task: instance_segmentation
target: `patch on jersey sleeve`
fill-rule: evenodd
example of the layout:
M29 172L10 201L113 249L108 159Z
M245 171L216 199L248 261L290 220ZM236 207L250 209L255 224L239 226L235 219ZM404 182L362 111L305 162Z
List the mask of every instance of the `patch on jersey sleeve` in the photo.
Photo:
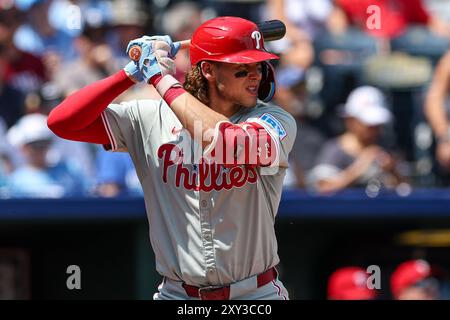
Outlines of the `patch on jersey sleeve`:
M268 113L265 113L259 118L271 127L276 131L278 135L280 140L287 136L287 133L283 126L275 117Z

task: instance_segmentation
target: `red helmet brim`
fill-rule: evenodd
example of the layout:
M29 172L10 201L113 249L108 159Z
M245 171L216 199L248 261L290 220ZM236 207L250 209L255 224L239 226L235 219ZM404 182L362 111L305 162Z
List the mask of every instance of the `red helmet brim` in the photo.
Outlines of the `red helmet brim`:
M232 54L212 56L209 57L205 60L213 61L229 63L240 63L245 64L256 63L264 61L273 60L277 60L280 58L276 55L268 52L257 50L246 50L238 52Z

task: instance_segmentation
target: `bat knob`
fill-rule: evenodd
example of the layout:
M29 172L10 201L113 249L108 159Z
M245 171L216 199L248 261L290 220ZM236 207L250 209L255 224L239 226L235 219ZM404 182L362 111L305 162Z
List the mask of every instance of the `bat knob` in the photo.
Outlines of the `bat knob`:
M132 46L129 51L129 56L131 60L135 61L139 61L141 54L141 50L140 46L134 45L136 46Z

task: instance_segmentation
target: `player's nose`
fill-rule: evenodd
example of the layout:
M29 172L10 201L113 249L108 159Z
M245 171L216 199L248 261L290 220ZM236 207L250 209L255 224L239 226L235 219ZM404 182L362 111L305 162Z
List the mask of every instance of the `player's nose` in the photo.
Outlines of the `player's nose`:
M255 66L249 67L248 72L248 78L251 80L261 80L262 76L262 71L259 65L257 66Z

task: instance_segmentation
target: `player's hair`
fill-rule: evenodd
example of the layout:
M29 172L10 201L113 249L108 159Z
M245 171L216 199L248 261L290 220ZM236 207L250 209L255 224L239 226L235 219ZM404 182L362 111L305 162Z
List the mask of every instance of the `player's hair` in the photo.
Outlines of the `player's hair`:
M207 105L209 103L208 92L208 84L205 78L202 73L199 65L192 67L192 69L186 74L186 78L183 87L187 91L203 103Z

